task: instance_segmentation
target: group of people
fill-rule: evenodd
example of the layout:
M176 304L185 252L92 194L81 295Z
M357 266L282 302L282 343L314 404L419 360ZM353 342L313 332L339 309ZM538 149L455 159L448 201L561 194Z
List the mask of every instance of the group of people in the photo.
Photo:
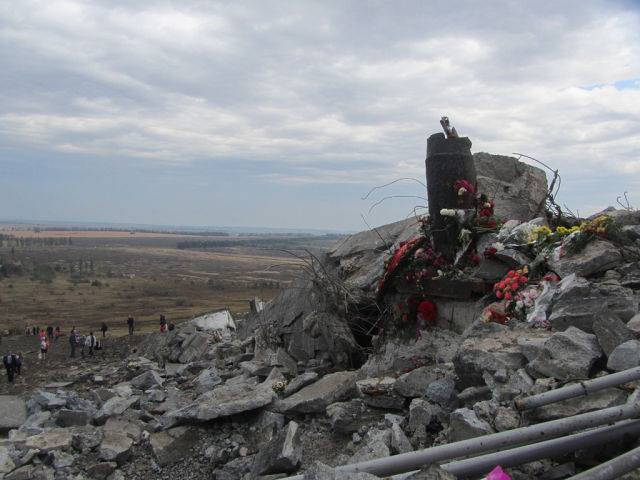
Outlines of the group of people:
M165 315L161 314L160 317L160 332L163 333L167 331L172 331L175 329L175 325L172 323L168 323ZM133 316L128 316L127 323L129 335L133 335L135 327L135 321Z
M61 331L60 326L54 327L50 325L45 328L41 328L37 326L29 327L25 327L25 334L28 336L41 336L44 334L50 341L54 341L58 339L61 335Z
M88 335L82 336L74 325L69 336L70 350L71 348L70 358L76 358L76 349L80 349L81 358L84 358L86 350L88 350L88 355L93 356L95 350L101 350L103 346L102 341L97 338L91 330ZM106 324L103 323L101 328L104 339L106 332Z
M6 370L8 382L13 384L15 377L21 375L22 360L23 358L21 353L14 353L10 351L9 353L3 356L3 364Z

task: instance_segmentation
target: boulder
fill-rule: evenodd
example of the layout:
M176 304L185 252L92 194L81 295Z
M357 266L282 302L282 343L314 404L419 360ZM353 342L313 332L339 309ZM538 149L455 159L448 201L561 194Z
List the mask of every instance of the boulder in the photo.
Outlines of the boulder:
M104 435L103 439L99 447L98 455L101 460L108 461L115 461L118 465L122 465L130 456L130 452L133 442L131 438L125 434L111 431L107 431Z
M435 380L428 385L424 395L427 399L445 408L449 408L457 400L457 396L455 388L455 381L453 377L450 376Z
M254 476L275 473L287 473L295 471L300 464L302 456L302 446L300 440L301 430L299 426L296 422L290 421L282 431L266 445L262 446L255 458L252 470Z
M14 470L16 466L14 462L9 454L9 449L3 446L0 446L0 478L2 478L5 474Z
M86 453L96 448L102 442L103 436L102 429L87 425L82 427L73 427L69 429L72 435L72 444L73 448L81 452Z
M0 395L0 432L18 428L27 420L27 410L25 401L18 396L8 395Z
M377 432L371 431L367 434L365 443L350 457L348 463L358 463L386 457L390 456L391 452L389 447L391 439L390 431Z
M160 432L151 434L149 441L154 455L159 465L164 466L169 465L181 460L186 457L191 449L195 444L197 440L197 433L193 427L188 427L183 426L173 428Z
M570 327L563 332L554 333L545 343L541 353L534 361L529 364L529 369L542 375L564 381L584 379L588 379L592 368L596 361L603 355L595 335L586 333L574 327Z
M390 377L383 377L381 378L370 378L356 381L356 387L359 394L366 404L374 408L393 409L402 409L406 399L394 392L394 385L397 379Z
M197 393L201 394L211 390L222 383L223 381L214 369L204 369L193 381Z
M640 341L634 339L623 343L614 349L611 353L608 359L607 366L608 369L616 371L620 371L635 367L640 366Z
M359 399L353 399L347 402L336 402L326 407L326 413L330 420L333 431L340 434L346 434L358 431L364 425L366 425L380 418L380 413L372 410L365 404L363 400Z
M323 412L329 404L337 402L354 394L356 390L355 387L357 372L344 371L326 375L316 382L305 387L291 396L274 403L273 408L276 411L282 413L312 413Z
M304 387L313 383L319 378L318 372L309 371L297 376L286 385L284 392L284 396L287 397L295 393Z
M413 451L413 449L411 444L404 432L398 423L393 423L390 428L391 432L391 436L390 445L392 453L396 454L407 453Z
M562 277L564 277L574 273L579 276L586 277L614 268L622 263L623 258L618 248L609 242L601 240L594 240L588 244L581 252L566 255L558 259L554 257L550 258L548 262L550 268Z
M270 385L263 384L255 385L243 382L243 383L221 385L212 390L201 395L193 402L177 410L167 412L165 416L178 422L206 422L218 418L226 417L240 413L258 409L271 403L276 395Z
M149 370L134 378L130 381L131 385L141 390L146 390L163 384L163 380L157 372L153 370Z
M558 285L551 304L548 320L554 330L562 331L572 326L588 333L593 333L593 324L604 311L605 302L599 292L584 278L572 274L563 279Z
M446 415L443 409L439 406L431 403L423 399L417 398L412 400L409 411L408 431L414 436L422 436L426 435L426 431L430 429L439 429L439 426L446 420Z
M38 391L32 396L32 400L36 402L40 407L46 410L52 410L60 408L66 406L67 400L61 396L59 396L50 392Z
M108 419L103 428L104 433L113 432L124 434L131 438L137 444L141 439L143 434L141 425L135 421L120 417L113 417Z
M100 462L90 465L87 469L87 474L92 478L98 480L105 480L116 470L117 466L117 462Z
M61 427L80 426L88 424L91 420L91 416L88 412L84 411L74 410L62 409L57 412L56 418L56 424Z
M527 221L542 213L541 207L544 203L548 191L546 173L539 168L520 161L517 158L480 152L474 154L473 158L477 175L477 191L485 193L495 200L495 214L501 218Z
M450 414L450 422L448 436L448 442L454 442L464 440L492 433L494 433L490 425L485 421L479 419L473 410L466 408L462 408L454 411Z
M102 424L111 416L123 414L126 410L139 401L139 396L132 396L128 398L124 398L117 396L108 400L103 404L93 418L97 424Z
M394 390L396 393L405 397L412 398L422 397L425 393L429 384L438 378L434 372L433 367L420 367L400 376L396 381L394 385Z
M635 339L635 335L627 327L615 314L604 312L593 324L593 330L602 349L607 357L619 345L627 341Z
M636 314L626 323L626 327L632 332L633 332L636 337L640 334L640 314Z
M70 431L66 429L52 429L27 438L25 442L25 448L30 449L36 449L42 452L50 452L56 450L67 450L71 447L72 441L72 435Z

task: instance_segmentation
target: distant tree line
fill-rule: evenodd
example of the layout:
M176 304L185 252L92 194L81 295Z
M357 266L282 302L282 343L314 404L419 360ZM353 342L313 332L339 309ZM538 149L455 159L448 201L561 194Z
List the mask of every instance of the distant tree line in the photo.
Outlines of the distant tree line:
M15 247L22 248L40 246L40 247L63 246L72 245L72 239L68 237L15 237L8 235L0 235L0 247Z
M257 238L243 239L221 240L190 240L178 242L176 246L179 249L206 249L230 247L238 247L280 249L287 249L308 246L310 242L317 239L317 237L295 237L293 238Z

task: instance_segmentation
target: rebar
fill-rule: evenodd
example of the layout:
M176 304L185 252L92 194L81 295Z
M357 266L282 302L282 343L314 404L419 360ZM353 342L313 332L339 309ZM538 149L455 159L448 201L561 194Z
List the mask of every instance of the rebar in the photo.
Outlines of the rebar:
M567 433L603 425L640 416L640 403L632 403L608 408L525 427L483 436L417 451L372 460L349 465L340 466L335 469L342 472L366 472L378 475L387 476L419 469L423 466L461 457L466 457L481 453L503 449L518 445L529 444L561 436ZM288 478L288 480L303 480L302 474Z
M635 367L626 370L590 380L552 390L525 398L516 400L515 405L518 410L527 410L554 403L571 398L587 395L591 393L623 384L640 379L640 367Z
M619 478L622 475L636 469L640 468L640 446L609 461L603 463L591 469L569 478L568 480L611 480Z

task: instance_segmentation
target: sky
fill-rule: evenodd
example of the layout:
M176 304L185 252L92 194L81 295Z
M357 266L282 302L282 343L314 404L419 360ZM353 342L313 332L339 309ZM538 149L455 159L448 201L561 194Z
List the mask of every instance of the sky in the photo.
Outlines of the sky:
M447 114L460 135L471 137L474 150L499 154L524 153L557 168L564 179L558 200L583 216L613 204L627 190L631 205L640 208L640 1L348 1L145 1L0 0L0 219L74 221L179 225L248 226L358 230L406 218L426 202L424 188L417 182L403 180L363 198L371 188L408 176L423 181L426 137L440 130L439 117Z

